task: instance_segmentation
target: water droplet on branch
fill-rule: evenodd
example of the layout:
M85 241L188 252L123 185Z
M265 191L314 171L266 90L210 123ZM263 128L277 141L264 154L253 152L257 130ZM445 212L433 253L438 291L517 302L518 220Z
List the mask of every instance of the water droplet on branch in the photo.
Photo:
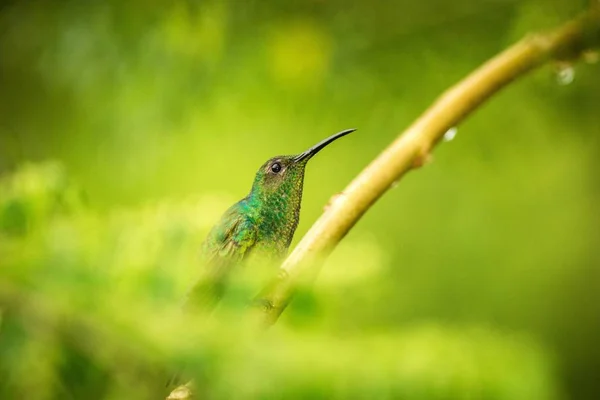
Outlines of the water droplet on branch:
M575 75L575 70L571 64L563 63L559 63L556 68L556 80L558 84L564 86L568 85L573 82Z
M452 127L446 131L443 137L444 142L448 142L454 139L457 133L457 127Z
M588 49L589 50L585 50L582 54L582 57L585 62L589 64L596 64L600 59L600 51Z

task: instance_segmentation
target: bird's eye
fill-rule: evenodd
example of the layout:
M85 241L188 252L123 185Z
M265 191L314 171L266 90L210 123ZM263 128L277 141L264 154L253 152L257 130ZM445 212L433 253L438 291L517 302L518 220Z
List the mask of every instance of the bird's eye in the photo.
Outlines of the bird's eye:
M281 164L276 162L277 163L272 164L270 170L274 173L279 173L281 170L282 169Z

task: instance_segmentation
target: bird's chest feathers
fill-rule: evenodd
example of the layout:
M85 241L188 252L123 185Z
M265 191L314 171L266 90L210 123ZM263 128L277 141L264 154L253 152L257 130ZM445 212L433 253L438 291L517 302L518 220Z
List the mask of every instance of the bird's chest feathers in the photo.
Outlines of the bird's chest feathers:
M300 205L300 200L286 193L274 196L262 205L259 216L259 222L258 226L259 236L264 245L271 245L282 251L286 251L290 244L299 221Z

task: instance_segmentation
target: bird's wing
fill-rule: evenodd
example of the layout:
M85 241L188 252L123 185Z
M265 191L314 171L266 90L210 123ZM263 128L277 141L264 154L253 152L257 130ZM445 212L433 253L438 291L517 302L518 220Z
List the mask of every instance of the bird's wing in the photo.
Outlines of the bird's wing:
M215 267L221 263L238 262L245 258L256 242L257 233L256 226L243 216L227 213L223 218L226 222L222 225L220 224L215 227L203 245L202 253L208 265Z
M209 234L202 247L202 256L205 268L201 277L189 293L185 308L203 309L209 311L214 307L222 296L231 270L247 256L256 243L257 235L257 227L246 218L230 210L223 217L221 221Z
M217 304L224 293L228 277L235 265L243 260L253 248L257 240L257 227L245 217L239 214L236 209L232 207L223 216L221 220L211 231L202 246L201 253L204 269L200 278L189 292L183 308L185 312L204 313L210 313ZM181 379L185 372L181 371L172 376L166 386L170 387L183 383Z

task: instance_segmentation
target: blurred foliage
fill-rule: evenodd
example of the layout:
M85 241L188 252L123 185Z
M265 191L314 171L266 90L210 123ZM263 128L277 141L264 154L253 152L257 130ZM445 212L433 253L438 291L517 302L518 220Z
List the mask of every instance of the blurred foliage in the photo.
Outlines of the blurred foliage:
M224 209L248 191L256 167L277 153L296 153L335 131L356 126L360 130L319 154L308 167L298 240L320 213L324 204L445 89L484 61L531 31L550 28L583 10L587 0L442 0L391 2L296 1L288 2L175 1L81 2L52 1L4 2L0 7L0 309L0 398L161 398L169 372L185 363L210 398L465 398L518 399L593 398L599 391L600 351L595 343L600 332L600 237L598 168L600 83L599 64L576 64L573 83L560 85L553 66L545 67L494 97L458 129L457 139L438 148L433 164L403 180L361 220L328 261L313 290L302 291L275 329L254 336L238 303L230 302L213 325L179 319L178 305L196 275L198 246Z
M500 334L491 329L467 327L459 328L428 322L401 330L356 332L342 336L330 329L310 329L311 325L330 318L318 313L319 296L303 291L288 326L257 335L247 320L245 307L230 308L215 325L179 319L178 305L190 279L189 266L194 264L194 247L208 228L201 222L210 219L212 199L203 199L115 213L106 219L80 207L78 200L67 203L59 199L76 189L64 184L65 178L54 163L35 167L30 165L5 179L1 200L3 235L0 298L4 313L0 333L0 372L3 378L0 388L1 398L160 398L164 393L170 366L186 365L197 374L201 396L205 393L211 398L396 398L435 399L439 398L556 399L551 359L527 337ZM27 223L27 235L14 235L12 204L27 204L21 211ZM300 318L308 313L315 319Z

